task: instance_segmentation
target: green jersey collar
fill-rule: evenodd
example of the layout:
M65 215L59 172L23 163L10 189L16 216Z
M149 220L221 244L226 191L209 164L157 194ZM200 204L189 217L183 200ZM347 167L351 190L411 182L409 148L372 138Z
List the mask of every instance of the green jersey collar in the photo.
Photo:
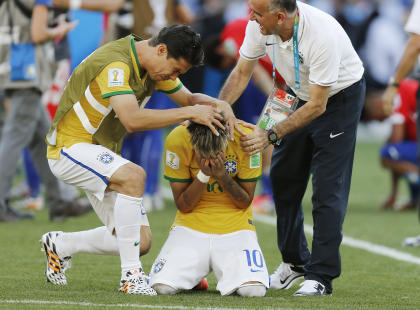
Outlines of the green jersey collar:
M135 41L140 41L144 40L134 34L131 34L131 46L138 69L139 70L140 78L142 78L142 73L144 73L140 65L140 63L138 59L135 47Z

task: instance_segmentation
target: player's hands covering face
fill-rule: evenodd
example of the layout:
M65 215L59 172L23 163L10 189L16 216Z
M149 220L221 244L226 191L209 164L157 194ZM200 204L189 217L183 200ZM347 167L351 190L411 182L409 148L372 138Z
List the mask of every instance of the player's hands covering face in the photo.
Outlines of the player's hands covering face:
M217 156L216 158L212 158L210 159L204 158L197 154L196 155L196 160L202 172L206 175L211 176L217 179L221 177L226 174L226 170L224 165L225 161L225 157L223 152L220 152Z

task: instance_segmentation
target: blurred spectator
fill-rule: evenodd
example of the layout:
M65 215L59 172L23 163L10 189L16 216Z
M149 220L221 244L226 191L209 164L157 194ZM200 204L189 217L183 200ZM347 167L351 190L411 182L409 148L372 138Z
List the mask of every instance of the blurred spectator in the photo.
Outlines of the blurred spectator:
M63 201L58 182L49 169L46 157L46 146L44 142L44 137L47 132L50 123L45 110L41 102L41 95L48 87L52 79L53 48L51 44L51 40L62 37L74 28L77 23L69 23L61 19L55 27L46 27L43 38L32 39L31 21L35 23L38 18L42 17L38 9L49 1L40 0L36 1L26 1L3 1L0 5L0 25L2 38L0 48L0 67L4 68L0 74L0 84L6 91L6 95L10 101L10 109L6 116L0 143L0 177L2 181L0 185L0 221L11 221L22 218L32 218L30 214L19 213L9 206L8 197L11 187L19 156L25 146L29 146L30 151L38 172L46 186L46 194L52 220L61 219L71 215L80 215L88 210L72 202L67 203Z
M405 30L410 34L409 39L405 47L403 55L393 76L390 78L388 86L382 98L384 99L385 111L389 115L392 111L392 102L397 92L400 83L413 69L419 58L420 52L420 0L415 0L413 7L406 25ZM405 245L411 245L420 246L420 236L411 238L407 238L404 242ZM416 98L417 96L417 111L419 111L420 101L420 91L417 91ZM420 117L417 117L417 128L420 128ZM419 156L420 153L419 148L417 155ZM419 209L419 220L420 218L420 207ZM419 139L420 135L417 135L417 139ZM418 148L420 144L418 140Z
M398 94L395 98L395 111L390 118L392 125L392 130L387 142L381 150L381 161L383 166L391 171L391 191L388 197L382 205L381 209L393 209L406 210L416 208L420 201L420 185L418 164L419 164L416 154L417 146L416 117L416 94L419 89L419 82L411 79L405 79L401 83L398 89ZM370 93L367 98L365 106L365 114L367 119L383 121L386 117L383 108L383 103L378 92ZM401 176L406 180L410 191L410 199L407 203L400 207L396 206L398 187L398 183Z
M348 35L356 51L358 51L364 43L366 38L366 32L369 25L377 15L376 6L374 1L364 0L345 0L341 5L338 13L336 17L337 20L342 26Z
M373 89L385 89L389 78L394 71L403 52L407 37L403 27L407 14L407 8L402 2L391 0L384 0L378 8L379 15L370 24L366 34L365 45L361 48L360 55L364 63L366 71L367 85L368 90Z
M134 33L142 38L147 39L156 34L157 34L160 29L165 26L175 24L189 24L193 21L194 17L189 8L179 0L152 0L132 0L133 5L133 9L132 13L134 18L133 34Z
M54 59L56 66L54 77L51 85L48 90L43 93L42 98L42 102L47 108L51 119L54 117L59 101L70 74L70 49L67 35L59 38L55 38L53 42L54 48ZM31 26L31 34L35 43L41 42L48 34L48 25L55 26L63 21L68 21L71 19L69 10L65 8L53 8L51 1L37 2L35 18L33 18ZM23 161L25 174L28 188L25 192L24 199L13 202L13 206L33 210L40 210L43 206L43 198L40 191L40 180L35 168L28 149L26 148L23 153ZM123 0L115 1L111 0L105 1L91 1L89 4L89 9L111 11L116 10ZM61 192L61 197L66 201L71 201L79 198L79 192L74 187L59 181ZM76 57L85 48L90 44L81 44L78 41ZM82 30L85 43L87 40L86 25L82 25ZM79 62L75 56L73 64L78 64ZM89 19L93 22L97 21L90 15ZM95 12L84 11L86 14L99 13ZM100 35L94 33L100 42ZM99 46L95 45L93 49L88 54ZM91 32L93 24L89 24ZM86 23L86 19L83 19L83 23ZM81 57L83 58L87 57L87 54ZM77 17L83 16L78 13ZM83 2L81 2L81 7L83 6ZM58 1L59 4L63 1ZM112 2L112 5L108 5Z

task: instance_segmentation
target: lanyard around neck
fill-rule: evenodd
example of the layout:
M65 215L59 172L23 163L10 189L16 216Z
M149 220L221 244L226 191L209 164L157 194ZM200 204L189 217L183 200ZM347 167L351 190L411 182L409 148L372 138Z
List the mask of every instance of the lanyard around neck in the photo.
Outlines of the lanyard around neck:
M293 28L293 49L294 61L295 83L295 87L296 89L300 89L300 79L299 64L299 60L298 39L298 29L300 16L299 15L299 10L297 9L294 23ZM275 71L275 46L273 43L273 74L272 72L273 77L273 81L275 81L275 76L276 78Z

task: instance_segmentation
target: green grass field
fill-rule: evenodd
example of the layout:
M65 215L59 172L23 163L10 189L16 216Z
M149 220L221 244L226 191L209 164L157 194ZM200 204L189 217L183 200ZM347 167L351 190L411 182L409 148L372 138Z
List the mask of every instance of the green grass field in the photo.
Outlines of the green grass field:
M420 291L419 287L420 265L400 261L345 245L341 246L342 262L342 275L334 281L334 291L332 296L314 297L292 297L297 286L285 291L268 291L266 297L246 299L237 296L221 297L215 289L216 283L213 275L209 275L209 290L205 292L188 292L173 296L160 296L154 297L130 296L118 292L120 272L118 257L82 255L73 257L73 267L67 273L69 284L65 287L56 287L46 283L44 278L45 256L40 250L39 238L45 232L52 230L72 231L93 228L101 224L93 212L81 218L70 219L60 224L48 222L47 210L38 212L34 221L0 224L1 245L0 264L0 309L204 309L420 309ZM420 257L420 248L405 248L400 245L405 236L414 236L420 234L420 228L416 212L404 212L380 211L378 207L389 190L389 176L379 165L377 152L378 144L358 143L356 153L352 187L347 215L344 226L344 235L385 246ZM153 233L153 244L151 252L142 259L144 268L148 271L166 237L175 212L175 205L168 200L166 210L150 212L149 217ZM274 271L282 260L277 248L275 227L257 221L257 230L260 242L270 273ZM304 204L307 225L312 223L309 189ZM408 196L404 188L402 195Z

